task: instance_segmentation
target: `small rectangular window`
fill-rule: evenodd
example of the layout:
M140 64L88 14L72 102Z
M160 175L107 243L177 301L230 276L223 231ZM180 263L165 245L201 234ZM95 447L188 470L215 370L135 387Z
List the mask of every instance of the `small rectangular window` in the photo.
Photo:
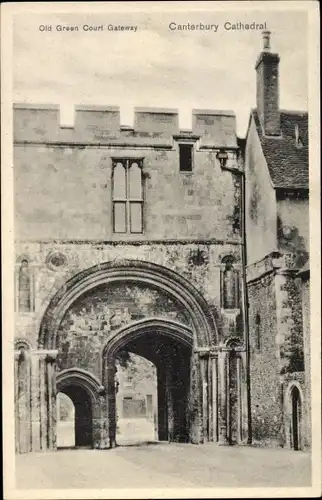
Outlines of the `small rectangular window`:
M259 353L261 350L261 319L259 314L257 314L255 320L255 331L256 339L255 337L256 344L256 348Z
M179 144L179 150L180 168L180 172L191 172L192 170L193 158L193 145L191 144Z
M113 226L114 233L143 233L143 192L142 169L142 161L127 159L121 159L114 162L113 169Z

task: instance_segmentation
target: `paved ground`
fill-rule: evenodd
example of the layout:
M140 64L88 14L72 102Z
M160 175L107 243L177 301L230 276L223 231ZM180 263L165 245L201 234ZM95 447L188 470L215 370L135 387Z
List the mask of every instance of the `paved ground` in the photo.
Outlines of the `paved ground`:
M136 444L144 442L152 442L156 440L155 426L153 421L142 418L135 419L131 418L132 419L118 419L117 444L122 445ZM75 436L74 425L72 421L59 421L57 427L57 448L75 447Z
M307 453L278 449L264 449L248 447L220 447L211 443L205 445L154 443L143 445L121 446L112 450L60 450L56 452L48 452L20 455L16 457L17 488L128 488L147 488L254 487L310 486L310 457Z

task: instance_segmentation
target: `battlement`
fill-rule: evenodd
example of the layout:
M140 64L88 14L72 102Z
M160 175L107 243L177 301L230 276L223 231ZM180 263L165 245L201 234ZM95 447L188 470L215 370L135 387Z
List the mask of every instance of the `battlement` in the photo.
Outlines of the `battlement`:
M134 107L134 122L133 127L120 125L120 107L114 106L76 105L74 115L74 124L70 126L62 125L60 119L60 109L59 105L35 104L14 104L14 142L57 143L106 144L115 143L141 144L162 145L171 145L174 137L191 134L194 138L199 139L201 145L212 147L237 147L235 115L232 111L212 110L192 110L192 131L179 130L179 114L177 109L145 107Z

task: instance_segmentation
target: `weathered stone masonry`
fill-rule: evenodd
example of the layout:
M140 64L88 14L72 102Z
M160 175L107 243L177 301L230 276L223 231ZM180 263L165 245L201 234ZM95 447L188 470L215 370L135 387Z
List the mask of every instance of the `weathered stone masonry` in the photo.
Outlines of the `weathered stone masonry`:
M302 450L310 447L310 378L308 317L309 305L308 282L297 277L304 264L309 272L309 197L308 154L308 114L304 112L281 110L279 104L279 55L270 51L269 32L264 35L264 45L256 64L257 80L257 107L251 111L245 149L245 216L247 251L247 287L250 348L249 355L252 428L253 441L265 445L276 445Z
M180 131L175 110L136 109L134 129L120 127L118 108L77 107L74 129L63 129L58 125L58 108L17 105L15 110L16 274L16 397L18 401L16 419L16 447L19 452L56 448L56 394L59 389L74 399L75 408L80 407L76 433L87 437L79 442L101 448L115 446L115 357L120 349L127 348L150 359L157 366L159 406L159 439L199 442L212 441L222 443L247 442L248 434L242 248L241 164L236 140L234 115L230 112L193 111L193 131ZM142 189L143 225L141 234L113 232L114 193L113 174L117 162L138 162L142 169ZM192 171L179 171L179 144L188 144L192 149ZM23 283L30 293L30 300L22 311L20 298ZM18 279L22 264L29 274L29 279ZM218 154L225 150L224 161ZM183 384L176 383L179 374Z
M279 55L270 52L269 32L264 33L264 47L257 61L257 108L251 111L246 140L237 140L234 114L229 111L193 110L192 130L179 130L177 110L170 109L136 108L133 127L121 126L118 107L76 106L74 127L60 127L58 106L14 105L15 236L16 240L15 297L16 316L15 355L15 406L16 452L56 449L56 395L59 390L72 398L75 409L75 445L108 448L116 445L116 361L123 349L147 358L156 366L158 395L158 439L163 440L200 443L211 441L221 444L248 443L283 446L297 450L310 448L311 389L309 304L308 113L279 110Z

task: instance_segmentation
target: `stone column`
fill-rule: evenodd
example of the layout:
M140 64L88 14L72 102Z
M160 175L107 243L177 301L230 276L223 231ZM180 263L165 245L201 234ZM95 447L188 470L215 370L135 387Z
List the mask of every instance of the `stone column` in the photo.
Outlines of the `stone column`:
M212 421L212 440L216 442L218 441L218 358L217 353L211 353L210 360L210 369L212 376L211 393L212 411L211 415Z
M96 443L94 439L94 447L101 449L105 449L109 448L109 431L108 410L107 397L107 393L106 389L102 387L99 394L98 406L99 424L99 438Z
M218 353L218 410L219 408L218 417L218 435L218 445L228 445L227 418L227 354L227 350L220 349Z
M193 351L191 359L191 366L190 389L189 401L190 427L190 441L195 444L203 443L202 426L203 428L202 419L202 386L200 364L200 360L198 351Z
M212 396L213 390L212 365L212 361L210 357L211 356L208 356L207 363L207 402L208 409L207 414L208 412L208 441L213 441L214 430L213 427L213 400Z
M158 400L157 409L158 413L157 422L158 428L157 426L158 440L161 441L167 441L168 437L167 412L166 389L165 378L165 371L164 366L160 363L157 368L157 396Z
M47 416L48 412L47 405L47 395L46 372L46 367L45 356L42 352L38 351L37 354L39 356L38 360L39 364L39 397L40 419L40 450L47 450Z
M242 443L247 443L249 438L248 419L248 402L247 379L246 368L247 358L245 350L240 352L239 366L240 378L239 376L240 382L240 394L241 400L240 404L241 408L241 428L240 435Z
M294 323L292 317L292 311L289 305L290 301L287 286L288 277L281 269L276 272L275 281L276 307L276 317L277 321L276 326L276 335L275 339L276 351L276 356L279 372L279 387L277 387L279 394L277 401L279 401L276 406L279 413L279 418L275 428L279 428L279 432L275 434L281 448L289 444L288 442L289 434L288 429L289 419L286 402L284 401L285 383L285 375L289 362L288 356L285 356L285 346L291 339L292 327Z
M47 392L48 402L48 410L47 423L48 449L56 449L57 433L57 418L56 379L56 358L59 351L51 351L47 353L45 360L47 367L47 384L48 388Z
M202 438L203 443L209 439L209 416L208 397L209 379L208 375L208 371L209 353L207 352L200 352L199 355L201 381L202 399L201 397L202 405L202 431L201 429Z
M106 360L105 371L106 402L106 404L108 419L107 425L109 440L109 448L116 448L116 401L115 374L115 364L114 360Z
M33 437L33 450L39 450L56 449L56 370L55 363L58 351L56 350L37 350L32 352L34 358L32 363L33 369L32 399Z
M15 394L14 392L15 398L15 449L16 453L20 453L20 426L19 422L20 418L19 411L19 365L20 351L15 351L14 354L14 382Z
M40 404L39 381L39 357L34 354L31 357L31 414L32 436L32 451L38 451L41 449L40 442Z
M16 430L17 448L18 453L25 453L31 451L31 411L30 388L30 358L29 351L23 347L22 349L15 353L15 358L16 368L15 372L16 380L16 422L17 426Z
M168 441L175 441L175 424L174 419L175 417L174 412L173 389L173 367L172 358L168 357L167 358L165 376L165 386L166 402L167 412L168 434Z

